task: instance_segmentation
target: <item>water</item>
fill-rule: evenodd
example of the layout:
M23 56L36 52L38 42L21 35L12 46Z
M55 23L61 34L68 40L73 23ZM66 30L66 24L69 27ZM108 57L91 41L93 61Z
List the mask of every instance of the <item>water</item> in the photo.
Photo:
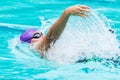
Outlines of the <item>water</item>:
M37 1L32 0L28 1L28 0L21 1L15 0L11 1L7 0L6 1L2 0L0 2L0 34L1 32L0 39L1 44L0 47L0 70L1 68L0 75L0 79L3 80L5 79L12 80L16 79L21 80L29 80L27 79L34 80L81 80L79 79L86 80L120 80L120 61L118 56L119 54L119 49L120 29L119 31L120 23L120 1L118 0L91 0L93 1L85 0L80 1L76 0L67 0L63 1L57 0L53 0L49 1L49 0L42 1L36 0ZM56 47L49 51L50 55L47 56L50 61L43 59L40 58L37 53L35 53L31 52L26 44L22 44L25 47L21 47L21 43L18 47L15 47L19 42L18 38L22 31L27 28L30 27L34 27L38 29L41 28L41 29L46 35L47 30L60 15L67 6L74 5L75 4L86 4L90 6L97 13L93 17L94 11L91 16L85 20L81 18L72 16L70 19L70 22L74 22L74 20L78 20L83 21L80 28L79 26L74 23L73 24L69 23L67 24L67 28L63 34L60 40L56 43ZM88 58L89 62L77 63L73 63L79 58L81 59ZM115 31L115 34L111 34L108 30L110 28ZM63 56L64 52L69 54L66 54ZM75 24L77 28L73 27ZM93 22L92 24L87 24L90 23ZM70 32L73 34L68 34ZM67 42L68 40L69 38L69 43ZM76 45L79 43L81 45ZM95 23L100 23L101 24L97 24ZM51 54L54 52L54 55ZM59 53L59 56L56 54ZM77 55L82 55L82 58L81 56ZM79 21L77 24L80 23ZM91 35L88 34L93 34ZM110 59L108 60L105 59Z

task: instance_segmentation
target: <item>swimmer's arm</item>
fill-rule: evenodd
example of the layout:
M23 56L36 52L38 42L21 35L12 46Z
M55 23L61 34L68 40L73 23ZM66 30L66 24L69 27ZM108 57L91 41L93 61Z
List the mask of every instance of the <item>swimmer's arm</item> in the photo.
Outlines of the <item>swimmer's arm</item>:
M59 38L65 27L70 15L77 15L83 17L89 16L88 15L84 13L86 12L90 12L89 7L84 5L76 5L74 6L68 7L63 13L59 19L54 23L48 32L46 36L46 38L51 42L49 43L54 42Z
M60 18L55 22L49 30L46 36L47 39L51 42L52 42L56 41L59 37L60 35L63 31L65 27L67 22L70 15L65 11L64 11Z

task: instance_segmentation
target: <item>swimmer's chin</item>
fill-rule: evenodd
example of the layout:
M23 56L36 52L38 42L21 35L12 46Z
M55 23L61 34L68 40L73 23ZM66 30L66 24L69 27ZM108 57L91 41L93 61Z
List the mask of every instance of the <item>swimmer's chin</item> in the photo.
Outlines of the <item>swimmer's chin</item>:
M31 50L39 53L42 58L44 57L44 52L38 47L40 47L38 43L36 42L32 43L29 44L31 45L29 45Z
M30 45L29 45L31 50L33 50L37 51L38 47L38 44L34 42L35 43L30 43Z

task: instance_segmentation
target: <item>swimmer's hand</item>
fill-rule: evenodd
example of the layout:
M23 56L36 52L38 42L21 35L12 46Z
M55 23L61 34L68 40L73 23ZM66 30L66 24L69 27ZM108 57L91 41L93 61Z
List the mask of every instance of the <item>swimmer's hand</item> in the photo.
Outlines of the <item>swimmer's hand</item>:
M87 17L89 15L86 13L90 12L90 8L88 6L84 5L76 5L74 6L68 7L65 11L67 15L77 15L83 17Z

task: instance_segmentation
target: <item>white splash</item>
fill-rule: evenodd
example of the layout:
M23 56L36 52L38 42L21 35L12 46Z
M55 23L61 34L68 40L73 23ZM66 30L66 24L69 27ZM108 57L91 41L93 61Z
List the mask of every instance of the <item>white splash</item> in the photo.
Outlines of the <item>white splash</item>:
M35 57L36 58L40 58L40 56L37 52L36 54L36 51L30 50L29 44L25 43L23 43L20 41L18 36L14 36L16 37L8 41L9 45L8 48L10 48L12 53L14 53L16 58L34 58ZM37 56L38 57L36 57L36 56Z
M82 18L78 16L72 16L70 17L65 29L59 40L57 40L54 46L48 51L47 56L49 60L55 61L61 63L71 63L76 61L80 59L87 58L97 57L104 58L108 58L115 57L119 55L120 55L119 44L116 38L116 35L108 31L110 27L110 26L105 24L104 20L101 19L104 17L99 18L99 16L93 12L92 12L89 17L85 18Z

